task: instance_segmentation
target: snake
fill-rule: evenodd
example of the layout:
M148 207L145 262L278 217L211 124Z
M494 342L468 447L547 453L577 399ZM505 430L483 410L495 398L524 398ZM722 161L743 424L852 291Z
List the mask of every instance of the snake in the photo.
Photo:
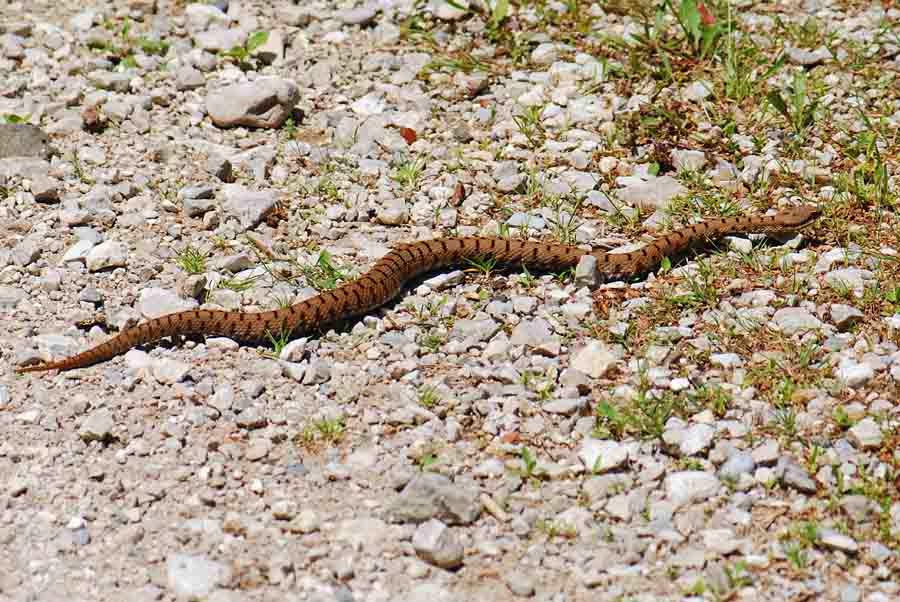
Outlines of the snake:
M665 258L681 253L698 244L728 235L755 233L772 235L801 230L820 217L820 210L813 205L800 205L769 215L730 216L706 219L674 230L633 251L616 253L605 250L588 250L579 246L501 237L443 237L397 245L375 262L372 267L358 278L294 304L270 311L248 312L207 309L191 309L160 316L123 330L108 340L75 355L57 360L19 366L16 372L61 371L88 367L111 359L133 348L155 342L166 337L195 335L222 336L246 343L262 342L286 332L292 338L319 331L325 326L363 315L388 303L399 295L410 280L432 271L489 257L495 261L495 266L523 266L528 269L556 271L574 267L586 254L595 257L598 276L606 282L634 277L652 270Z

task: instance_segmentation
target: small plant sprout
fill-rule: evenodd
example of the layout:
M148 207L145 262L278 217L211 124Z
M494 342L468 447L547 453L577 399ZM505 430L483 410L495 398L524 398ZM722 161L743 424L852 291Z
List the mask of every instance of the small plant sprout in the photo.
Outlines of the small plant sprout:
M248 70L254 67L251 61L253 53L259 48L268 42L269 36L269 31L257 31L249 36L245 43L237 45L226 51L221 55L232 60L243 70Z
M424 159L419 158L412 160L407 160L399 164L393 174L393 179L399 183L406 189L410 190L414 188L423 174L425 166Z
M436 387L427 385L420 388L418 392L418 403L422 406L429 409L434 407L441 399L440 395Z
M200 274L206 272L206 260L203 254L193 246L189 245L176 255L176 263L180 268L189 274L194 275Z

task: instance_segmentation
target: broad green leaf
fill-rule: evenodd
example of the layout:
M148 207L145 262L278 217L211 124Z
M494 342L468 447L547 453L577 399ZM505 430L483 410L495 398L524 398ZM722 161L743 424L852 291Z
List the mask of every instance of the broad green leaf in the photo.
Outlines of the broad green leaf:
M269 31L258 31L251 35L248 40L246 44L247 51L251 53L264 44L268 41L269 35Z

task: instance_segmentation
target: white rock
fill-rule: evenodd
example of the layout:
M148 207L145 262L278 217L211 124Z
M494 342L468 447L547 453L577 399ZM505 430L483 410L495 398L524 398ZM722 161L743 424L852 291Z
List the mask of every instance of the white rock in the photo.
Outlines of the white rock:
M598 474L619 468L625 464L629 457L629 452L627 447L615 441L608 441L591 438L587 438L583 442L578 456L588 471Z
M720 488L720 481L715 475L702 471L682 471L669 474L664 481L664 489L668 498L678 507L682 507L686 505L703 501L716 494Z
M85 258L87 267L89 271L94 272L109 268L118 267L123 267L126 265L128 249L126 245L118 241L108 240L90 249Z
M620 358L620 354L615 353L610 349L601 341L592 341L575 353L570 362L570 367L583 373L593 378L602 378L615 364Z

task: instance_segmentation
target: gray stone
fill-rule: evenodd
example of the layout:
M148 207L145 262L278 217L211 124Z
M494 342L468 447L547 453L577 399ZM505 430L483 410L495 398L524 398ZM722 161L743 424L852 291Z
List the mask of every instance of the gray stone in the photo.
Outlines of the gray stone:
M785 53L792 63L807 67L811 67L823 63L832 59L832 54L829 49L823 46L815 50L809 50L788 45L785 49Z
M718 473L720 479L737 479L742 475L746 474L751 475L757 466L752 454L739 451L732 454L720 467Z
M271 77L258 79L252 82L232 85L210 93L207 97L206 106L213 123L220 127L243 126L265 128L280 128L290 115L299 98L299 91L295 83L279 78Z
M883 434L881 428L877 422L871 418L865 418L849 429L848 434L848 438L853 445L858 449L863 450L871 450L880 448L883 442Z
M665 478L663 486L668 498L677 507L682 507L691 504L701 502L716 494L722 485L716 476L703 471L681 471L672 473Z
M375 18L378 11L377 6L373 5L368 5L349 9L345 9L338 12L336 16L340 21L347 25L358 25L362 26L370 24Z
M85 258L87 267L89 271L94 272L106 269L126 266L127 260L128 248L124 243L112 240L108 240L90 249Z
M177 597L192 600L206 598L218 585L227 585L231 579L231 570L228 565L210 560L204 556L198 555L174 554L168 557L166 563L166 570L168 586Z
M16 287L6 286L0 286L0 308L7 309L11 309L17 306L19 302L26 298L27 294L22 290Z
M205 51L212 53L226 52L231 49L245 44L249 36L248 32L242 29L234 29L222 27L216 27L207 31L199 32L193 35L193 39L196 47Z
M505 572L504 580L511 593L517 596L524 597L530 597L535 595L535 580L533 576L518 570L514 570L509 572Z
M96 87L105 90L121 93L126 93L130 91L131 87L131 81L134 76L134 72L119 72L99 71L91 71L87 77Z
M781 456L778 461L776 472L781 472L781 479L784 484L804 493L814 494L817 490L817 483L811 478L806 470L790 456Z
M859 363L851 358L842 358L835 369L835 375L841 382L850 387L856 387L864 385L870 381L874 376L874 369L867 363Z
M790 307L777 310L772 319L777 329L789 336L796 334L819 329L822 327L821 321L805 309Z
M672 149L671 154L672 166L678 171L701 171L708 161L704 152L695 150L690 150Z
M376 219L379 223L392 226L404 224L409 220L409 210L406 202L403 199L395 198L389 200L379 207L376 213Z
M603 378L608 372L619 360L622 354L611 348L601 341L592 341L574 353L570 362L570 367L592 378Z
M55 178L43 175L39 175L31 180L31 192L37 202L48 203L57 203L59 200L59 190L60 182Z
M670 201L674 198L687 192L686 188L671 176L661 176L627 186L616 191L618 198L625 203L636 207L656 210L667 208Z
M693 456L705 451L711 446L715 431L713 427L707 424L694 424L686 428L677 427L668 429L664 432L662 437L663 445L671 452L683 457Z
M260 223L265 217L277 205L277 193L272 190L253 190L239 184L224 184L223 189L224 200L222 207L226 213L239 219L241 227L246 230L254 227Z
M420 523L434 518L449 524L470 524L476 520L482 511L478 490L466 486L458 485L445 476L429 472L418 475L411 480L402 491L388 506L387 515L392 521Z
M620 468L628 461L629 451L627 447L617 442L589 438L585 438L577 455L587 470L595 474L599 474Z
M52 152L48 135L38 127L28 124L13 124L1 123L0 128L0 159L15 157L36 157L48 160Z
M90 413L82 422L79 428L79 435L82 440L86 442L97 441L105 442L112 439L112 432L114 425L112 414L109 409L101 408Z
M65 252L61 260L62 264L73 262L85 262L88 254L95 245L94 241L83 239L78 241Z
M203 87L206 83L206 79L203 73L199 70L192 66L183 66L176 70L175 75L175 79L176 89L183 91L188 90L192 90Z
M154 360L151 366L152 373L154 377L158 382L166 384L171 384L183 381L187 376L191 368L189 364L175 360L166 358Z
M830 549L839 550L846 553L854 554L858 551L859 547L857 543L853 538L828 528L823 528L819 530L819 537L818 542L823 546Z
M510 337L510 344L514 346L525 345L534 347L546 342L552 337L552 333L549 323L542 318L537 318L532 320L524 319L518 324L514 328Z
M155 287L150 287L141 290L137 305L138 310L144 318L150 319L167 314L194 308L198 305L195 299L183 299L173 292L166 289Z
M253 50L252 55L263 63L268 65L280 60L284 57L285 49L284 38L280 32L276 30L269 31L265 42Z
M831 271L825 274L824 279L830 288L840 293L848 290L857 296L861 296L867 283L874 278L874 273L869 270L854 268L845 268Z
M455 569L462 565L464 553L464 549L459 539L449 527L439 520L432 519L419 525L413 535L412 544L418 556L427 562L444 569Z
M21 241L12 249L11 256L13 263L19 266L28 266L38 259L41 255L43 249L42 244L37 238L30 236Z
M831 304L829 312L832 321L839 330L844 331L863 321L866 316L859 310L852 306L844 304Z
M580 258L575 271L575 285L581 287L586 287L593 290L597 287L600 282L600 275L598 271L598 261L596 256L587 254Z
M207 172L219 179L220 181L228 183L234 181L233 167L230 160L220 155L212 154L207 158L206 168Z

